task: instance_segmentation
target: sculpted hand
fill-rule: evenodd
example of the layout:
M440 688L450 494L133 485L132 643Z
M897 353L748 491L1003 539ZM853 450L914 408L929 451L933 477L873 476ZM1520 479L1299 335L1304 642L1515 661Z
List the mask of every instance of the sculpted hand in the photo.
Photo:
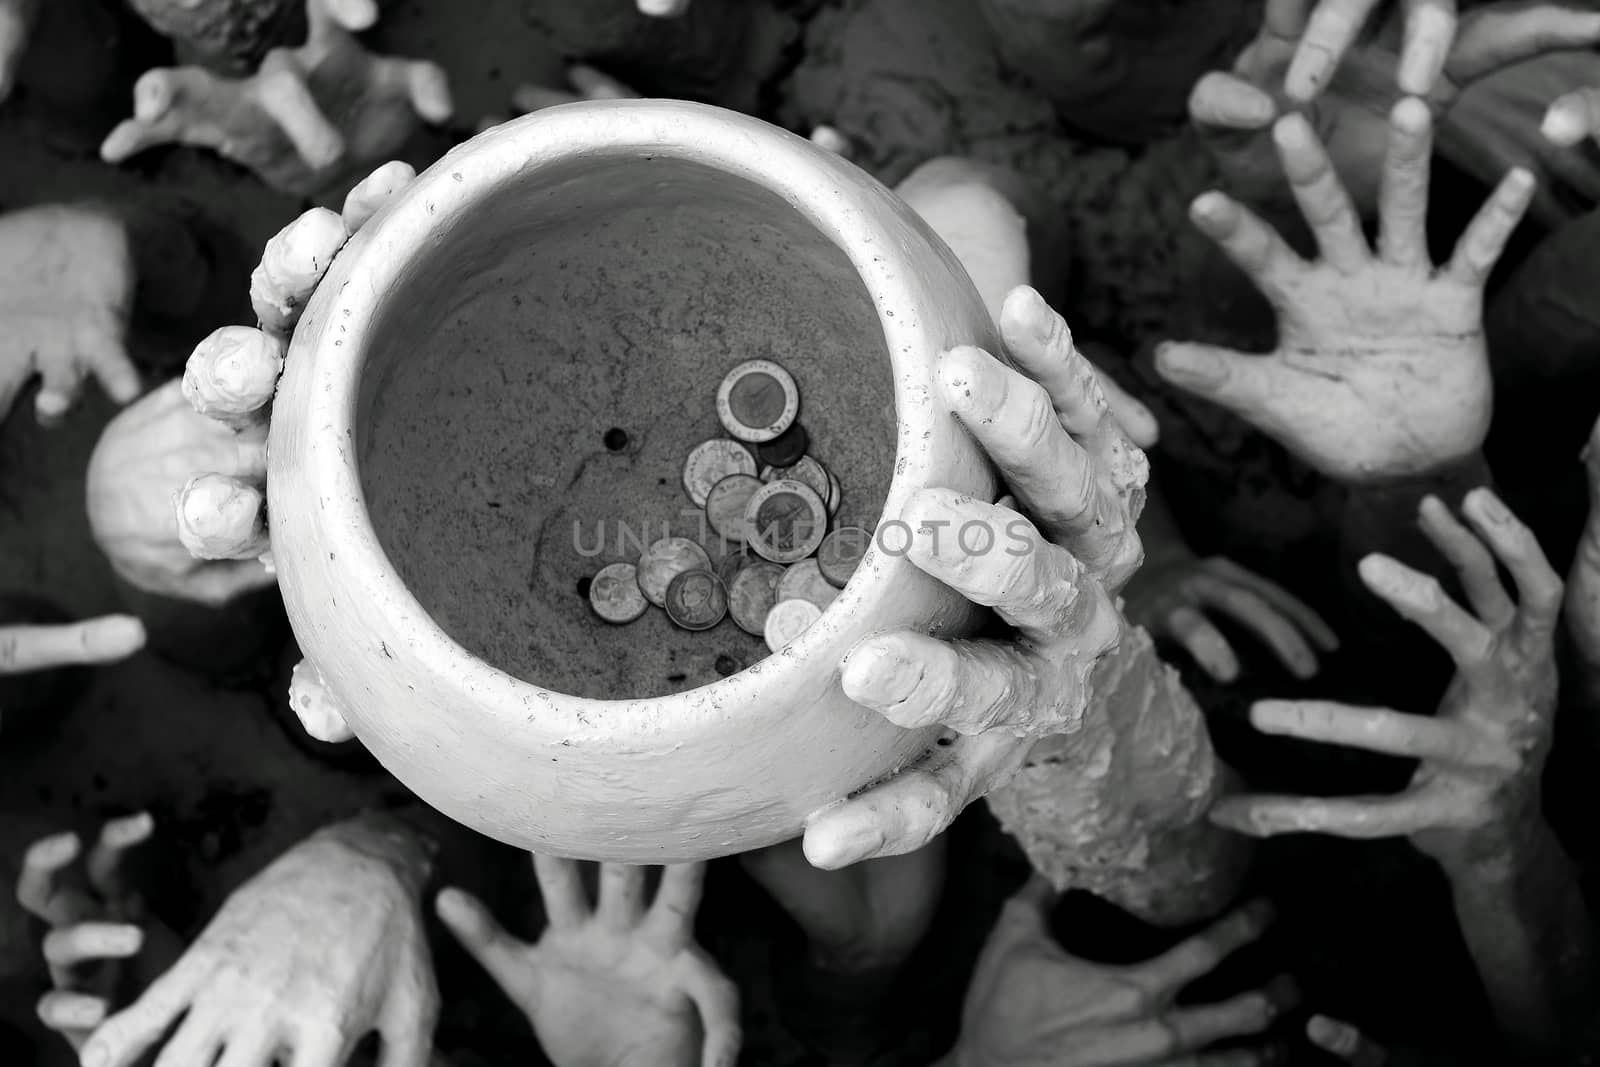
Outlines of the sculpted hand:
M1097 964L1068 955L1054 940L1047 924L1054 895L1042 878L1036 877L1005 905L977 963L964 1003L960 1038L952 1060L957 1067L1106 1067L1181 1063L1204 1067L1249 1067L1266 1062L1262 1052L1244 1049L1207 1053L1202 1050L1218 1042L1261 1034L1297 1000L1292 984L1281 978L1264 988L1214 1004L1178 1007L1174 1002L1183 988L1212 971L1230 955L1259 938L1270 919L1270 909L1259 904L1237 911L1157 957L1135 965Z
M1425 233L1431 128L1427 107L1409 98L1394 107L1376 253L1369 248L1352 205L1308 123L1297 114L1281 119L1273 131L1293 192L1317 239L1321 258L1305 262L1265 223L1226 195L1207 192L1193 203L1192 218L1259 287L1278 313L1278 349L1262 357L1198 343L1166 344L1157 353L1157 368L1171 383L1230 409L1330 477L1354 484L1417 475L1477 452L1488 429L1493 390L1481 322L1484 282L1528 204L1534 184L1525 170L1509 173L1472 221L1448 265L1436 270L1429 261Z
M1424 23L1430 84L1415 87L1395 84L1400 63L1398 15L1381 34L1351 46L1319 97L1307 103L1283 92L1279 85L1310 39L1310 0L1267 0L1261 31L1239 56L1231 72L1210 72L1196 83L1189 99L1189 112L1222 171L1226 189L1247 201L1274 200L1282 188L1282 172L1268 133L1277 118L1300 110L1316 131L1363 217L1370 216L1377 207L1388 114L1404 92L1419 96L1441 123L1463 92L1501 68L1559 49L1588 47L1600 36L1600 14L1545 4L1491 3L1462 14L1457 32L1453 14L1418 12L1407 27Z
M22 907L49 927L41 946L51 974L52 989L38 1000L36 1012L46 1027L58 1033L76 1049L109 1012L116 998L126 989L141 988L153 962L157 970L176 955L177 941L170 931L147 918L143 900L125 870L126 854L148 838L154 823L143 813L105 822L96 843L85 858L77 834L61 833L35 842L26 853L16 892ZM136 958L140 966L135 973L125 973Z
M308 195L327 188L398 150L423 121L439 124L451 117L452 103L444 71L434 63L371 55L351 33L369 28L378 16L375 0L307 0L308 40L302 47L269 51L254 74L243 79L224 78L198 66L146 71L135 86L134 117L119 124L102 143L101 156L116 164L154 145L175 143L212 148L281 191Z
M741 1042L738 991L693 939L693 926L701 895L705 864L665 866L654 900L646 907L646 867L601 863L598 905L591 907L585 895L577 862L534 855L533 860L549 923L536 944L523 943L502 929L480 901L458 889L443 890L435 903L439 916L529 1020L546 1054L557 1067L733 1067Z
M139 498L145 507L163 506L162 519L150 518L146 528L175 531L159 541L162 560L184 559L191 570L249 577L259 585L272 582L257 560L270 560L265 503L266 458L265 445L269 411L292 331L318 283L350 235L366 223L392 194L416 177L410 165L393 161L377 169L347 195L341 215L319 208L305 213L269 240L251 280L252 305L261 327L226 326L216 330L196 347L188 362L179 397L168 398L173 426L183 423L185 436L206 444L173 448L165 468L177 477L176 524L171 519L173 493L147 493ZM290 702L311 734L324 741L343 741L353 736L312 668L305 663L295 670ZM176 413L185 399L192 408Z
M81 1056L84 1067L126 1067L160 1044L159 1067L211 1063L218 1055L227 1067L261 1067L277 1057L298 1067L331 1067L344 1063L357 1042L375 1028L384 1040L380 1067L420 1067L427 1063L438 997L418 903L428 864L420 843L375 817L329 827L297 845L232 894L185 954L132 1004L95 1030Z
M42 423L58 421L75 403L86 377L93 375L111 399L125 405L139 395L140 379L123 346L135 285L133 259L123 223L104 212L88 206L47 205L15 211L0 217L0 421L9 413L21 389L37 374L43 381L34 406ZM4 10L0 7L0 32L5 28Z
M0 0L0 103L4 102L10 95L39 8L39 0Z
M1163 563L1146 565L1127 585L1123 610L1129 622L1145 627L1154 637L1176 641L1215 681L1232 682L1239 676L1239 660L1223 634L1205 615L1225 616L1254 633L1295 677L1309 678L1319 670L1314 647L1328 653L1337 649L1339 640L1315 611L1279 585L1221 556L1202 559L1187 555Z
M910 956L927 932L941 898L945 876L945 838L941 835L924 847L903 855L867 860L838 871L822 871L808 863L798 839L739 856L742 866L786 911L806 933L813 959L824 970L852 972L893 969Z
M842 663L842 686L851 699L909 729L941 724L954 733L950 742L888 781L811 815L804 836L806 857L818 867L837 868L866 858L909 852L926 844L970 804L1016 772L1037 737L1072 729L1086 711L1089 672L1120 637L1122 623L1111 600L1139 565L1142 551L1135 528L1148 466L1110 412L1093 370L1075 349L1065 322L1026 286L1007 297L998 326L1019 373L977 348L957 348L942 355L936 373L943 399L998 466L1006 483L1033 520L1012 509L935 488L914 493L900 517L911 532L907 556L922 570L994 612L1018 633L1015 641L942 641L914 631L889 632L862 640Z
M1458 669L1433 718L1318 701L1261 701L1252 710L1252 722L1263 731L1421 760L1408 788L1392 796L1317 798L1254 795L1225 798L1212 810L1214 822L1259 838L1294 832L1322 832L1356 839L1406 835L1422 852L1439 859L1487 854L1526 831L1530 820L1539 820L1539 780L1550 741L1556 689L1552 636L1563 588L1530 531L1486 488L1467 495L1463 510L1476 536L1463 527L1435 497L1423 501L1420 520L1423 531L1456 570L1472 609L1469 613L1444 593L1437 581L1382 555L1367 556L1359 567L1364 584L1406 618L1424 629L1452 658ZM1513 603L1496 573L1496 559L1513 576L1519 597Z

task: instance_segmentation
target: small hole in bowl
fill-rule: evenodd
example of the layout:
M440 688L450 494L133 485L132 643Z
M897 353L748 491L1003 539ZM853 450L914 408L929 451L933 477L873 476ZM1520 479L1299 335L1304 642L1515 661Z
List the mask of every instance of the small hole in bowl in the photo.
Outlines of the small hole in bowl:
M589 597L592 581L591 577L582 577L576 583L576 590L578 597L586 599Z
M620 428L614 427L604 433L603 441L606 448L613 452L620 452L627 448L630 438L626 431Z

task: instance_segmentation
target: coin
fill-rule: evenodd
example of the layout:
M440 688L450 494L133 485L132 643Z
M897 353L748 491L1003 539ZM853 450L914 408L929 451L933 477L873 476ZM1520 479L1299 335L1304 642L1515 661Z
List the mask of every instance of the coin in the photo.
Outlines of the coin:
M809 600L824 610L838 596L839 590L822 575L817 559L806 559L787 567L776 588L776 600L781 601L795 599Z
M802 457L791 466L782 468L770 466L763 468L760 476L762 481L771 482L785 479L799 481L810 487L825 503L830 495L830 474L822 464L811 456L807 455Z
M776 652L800 636L821 617L823 610L809 600L794 599L777 602L767 616L764 628L764 637L769 649Z
M683 572L673 578L667 589L664 606L671 621L683 629L694 631L706 630L715 626L726 616L728 608L727 594L720 580L709 570L696 569Z
M732 586L735 576L753 563L761 561L747 550L747 546L740 545L731 549L717 561L714 570L717 575L731 595Z
M638 584L636 567L632 564L619 562L604 566L591 580L589 588L589 599L594 612L610 624L625 624L640 618L648 609L648 604Z
M664 606L668 586L677 575L692 570L710 570L709 556L699 544L686 538L669 536L653 542L640 557L637 566L637 583L645 598L656 606Z
M729 614L740 628L755 636L764 636L766 617L776 602L776 588L785 571L781 565L758 559L737 572L728 588Z
M705 501L706 516L710 526L725 542L741 546L747 543L748 535L746 509L751 498L764 486L754 474L739 473L724 478L713 486Z
M710 490L722 479L734 474L756 475L757 466L749 451L738 442L725 438L717 438L703 442L692 450L685 462L682 475L684 488L696 506L704 507Z
M793 379L785 369L775 363L764 360L753 360L742 364L728 373L719 386L716 403L719 418L732 437L751 443L773 441L790 427L798 414L800 395Z
M758 555L777 563L792 563L811 556L826 535L828 519L826 508L818 494L808 486L798 481L778 480L765 485L751 497L747 505L745 520L749 542Z
M771 441L760 444L756 447L757 458L761 463L776 467L784 467L794 464L804 456L809 445L809 436L802 423L796 422L782 434Z
M859 527L841 527L828 535L819 547L816 558L822 576L835 587L844 588L860 563L871 543L871 534L866 529Z

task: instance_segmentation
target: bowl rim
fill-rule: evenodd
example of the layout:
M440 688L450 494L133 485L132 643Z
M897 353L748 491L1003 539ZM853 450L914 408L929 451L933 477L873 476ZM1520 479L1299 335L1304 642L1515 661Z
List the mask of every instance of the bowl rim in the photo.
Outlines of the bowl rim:
M393 197L362 229L330 270L364 284L318 287L305 316L312 329L296 334L288 359L310 364L305 406L298 421L328 441L354 441L361 380L374 327L421 243L537 168L604 156L667 158L701 164L779 196L846 257L875 310L889 360L898 431L891 475L878 525L901 514L910 491L929 482L931 452L915 445L933 434L941 408L934 401L931 375L914 355L926 342L916 311L922 290L908 248L877 213L906 218L938 248L943 245L901 199L853 165L799 136L741 113L693 102L644 99L582 102L553 107L500 125L454 148ZM651 736L711 722L731 706L744 708L759 691L784 691L817 671L816 653L862 604L889 596L917 570L904 554L881 552L876 536L863 563L820 620L799 638L733 675L678 692L605 699L579 696L526 681L473 654L440 626L400 578L372 527L354 447L317 448L309 440L297 447L303 498L316 500L342 534L337 566L346 587L382 588L393 624L421 636L407 650L417 668L490 705L540 706L545 728L564 737L593 735L592 712L602 712L608 736L646 729ZM334 352L327 335L334 327L362 341Z

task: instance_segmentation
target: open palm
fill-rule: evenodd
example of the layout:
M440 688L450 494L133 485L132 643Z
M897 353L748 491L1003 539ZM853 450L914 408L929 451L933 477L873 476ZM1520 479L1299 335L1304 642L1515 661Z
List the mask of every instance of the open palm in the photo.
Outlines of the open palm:
M1292 191L1316 239L1320 255L1316 261L1304 261L1263 220L1221 193L1206 193L1192 207L1193 220L1255 283L1277 311L1280 338L1276 350L1262 357L1194 343L1163 345L1157 366L1172 383L1229 408L1324 473L1345 482L1366 483L1423 473L1477 452L1487 431L1492 407L1492 386L1481 322L1482 288L1506 241L1527 208L1534 187L1531 175L1518 168L1505 177L1467 229L1448 264L1435 270L1427 251L1426 222L1432 121L1426 104L1408 97L1393 109L1380 200L1380 235L1376 252L1368 246L1353 204L1307 120L1297 114L1284 117L1274 127L1274 138Z
M589 906L576 862L535 855L534 863L549 924L536 944L523 943L505 931L479 901L458 889L442 891L436 904L440 917L527 1017L550 1060L561 1067L732 1067L740 1044L737 990L693 940L693 925L700 898L705 864L666 866L654 900L645 907L646 868L621 864L602 864L598 904Z

